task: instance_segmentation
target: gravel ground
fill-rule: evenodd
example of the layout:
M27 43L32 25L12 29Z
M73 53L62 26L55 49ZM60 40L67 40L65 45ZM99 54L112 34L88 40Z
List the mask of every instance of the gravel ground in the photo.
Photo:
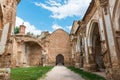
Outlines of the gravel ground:
M82 77L75 73L66 68L67 67L61 66L55 66L51 71L47 73L45 79L39 79L42 80L84 80Z

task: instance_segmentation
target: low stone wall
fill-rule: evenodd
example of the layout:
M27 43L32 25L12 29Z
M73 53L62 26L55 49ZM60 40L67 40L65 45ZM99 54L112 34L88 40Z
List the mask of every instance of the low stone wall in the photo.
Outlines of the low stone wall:
M10 70L11 72L10 68L0 68L0 80L10 80Z

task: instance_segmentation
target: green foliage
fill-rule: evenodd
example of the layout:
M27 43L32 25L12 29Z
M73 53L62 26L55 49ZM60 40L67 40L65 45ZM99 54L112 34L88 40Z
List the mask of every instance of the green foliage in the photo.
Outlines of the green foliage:
M72 72L73 71L78 74L82 76L80 77L82 77L86 80L106 80L106 79L98 75L85 71L78 68L72 67L68 67L68 70L69 68Z
M15 27L14 30L14 34L18 34L20 30L20 28L19 27Z
M45 75L48 71L52 69L54 67L47 66L45 67L33 67L19 68L13 68L11 71L11 80L36 80L41 77Z

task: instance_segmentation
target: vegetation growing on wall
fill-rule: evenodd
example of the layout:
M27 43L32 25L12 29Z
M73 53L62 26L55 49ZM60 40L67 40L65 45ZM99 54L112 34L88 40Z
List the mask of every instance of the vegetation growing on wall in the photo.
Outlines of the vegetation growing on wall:
M18 34L20 30L20 28L19 27L15 27L14 30L14 34Z

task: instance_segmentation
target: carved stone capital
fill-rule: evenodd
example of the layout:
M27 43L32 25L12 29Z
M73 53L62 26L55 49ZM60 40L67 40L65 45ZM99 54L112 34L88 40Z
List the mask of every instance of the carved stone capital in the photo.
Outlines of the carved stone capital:
M104 10L105 15L107 15L108 12L107 8L109 3L109 0L99 0L100 4L100 5Z
M107 0L99 0L100 2L101 7L109 6L108 5L109 1Z

